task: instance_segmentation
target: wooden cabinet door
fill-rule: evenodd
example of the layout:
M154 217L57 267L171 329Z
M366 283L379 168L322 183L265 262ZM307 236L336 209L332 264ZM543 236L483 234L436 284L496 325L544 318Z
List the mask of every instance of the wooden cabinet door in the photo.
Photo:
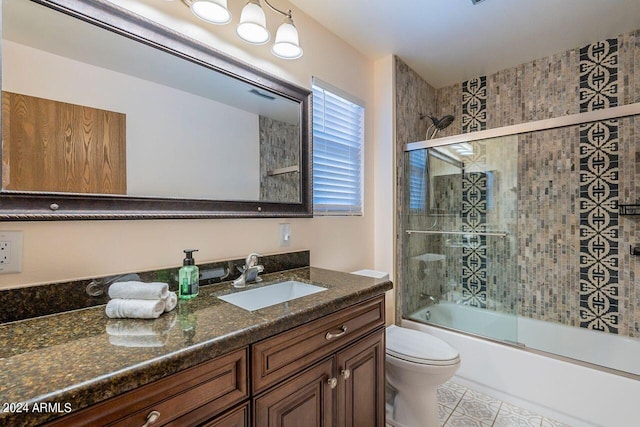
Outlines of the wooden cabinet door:
M384 368L385 358L385 335L383 329L359 341L337 353L337 377L338 381L337 394L337 427L383 427L385 423L384 400L385 374Z
M309 369L290 379L254 400L254 426L259 427L334 427L334 392L328 381L333 378L334 369L334 358L319 362Z
M247 403L240 407L231 411L228 413L218 417L200 426L201 427L249 427L249 404ZM190 425L186 423L182 425Z

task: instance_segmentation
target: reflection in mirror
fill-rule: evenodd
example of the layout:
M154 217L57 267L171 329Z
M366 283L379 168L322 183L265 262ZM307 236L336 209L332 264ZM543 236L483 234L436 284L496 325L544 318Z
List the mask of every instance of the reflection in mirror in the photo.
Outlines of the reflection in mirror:
M301 155L301 106L299 101L232 77L30 1L22 0L3 0L2 16L2 192L69 193L123 195L135 197L297 203L302 202Z
M460 200L462 184L462 176L464 172L464 165L458 154L449 153L449 147L438 147L427 150L416 150L407 152L408 175L410 180L409 193L409 206L412 212L424 214L430 216L452 216L460 214L460 204L453 201Z
M452 201L459 201L462 187L462 177L464 173L464 163L458 156L465 155L457 152L449 152L450 147L447 146L443 147L436 147L427 151L427 164L426 179L429 187L427 193L427 212L431 215L444 215L448 216L460 214L460 204Z

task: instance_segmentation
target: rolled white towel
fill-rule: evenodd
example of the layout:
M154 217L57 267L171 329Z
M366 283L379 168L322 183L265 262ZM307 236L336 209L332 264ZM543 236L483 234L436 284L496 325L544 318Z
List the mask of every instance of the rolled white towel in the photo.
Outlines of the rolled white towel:
M165 306L164 300L144 300L122 299L111 299L106 306L106 313L109 318L129 318L152 319L157 318L164 312Z
M169 291L167 295L164 300L165 302L165 309L164 311L168 313L169 312L173 310L177 306L178 298L175 292L174 292Z
M111 299L121 298L122 299L155 300L159 300L165 298L168 293L168 283L154 282L147 283L136 281L114 282L109 288L108 293Z

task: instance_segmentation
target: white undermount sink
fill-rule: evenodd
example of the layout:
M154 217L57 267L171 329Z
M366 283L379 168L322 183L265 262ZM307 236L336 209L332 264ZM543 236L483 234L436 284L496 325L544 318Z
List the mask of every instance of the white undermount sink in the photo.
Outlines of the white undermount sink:
M326 288L295 281L286 281L275 284L222 296L218 296L218 298L232 304L249 311L253 311L273 305L285 302L327 290Z

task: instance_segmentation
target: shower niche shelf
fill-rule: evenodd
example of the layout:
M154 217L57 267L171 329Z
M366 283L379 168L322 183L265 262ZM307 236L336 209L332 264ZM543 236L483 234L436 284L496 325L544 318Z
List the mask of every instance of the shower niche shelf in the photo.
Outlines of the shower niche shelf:
M622 215L640 215L640 204L623 204L619 205L619 214Z

